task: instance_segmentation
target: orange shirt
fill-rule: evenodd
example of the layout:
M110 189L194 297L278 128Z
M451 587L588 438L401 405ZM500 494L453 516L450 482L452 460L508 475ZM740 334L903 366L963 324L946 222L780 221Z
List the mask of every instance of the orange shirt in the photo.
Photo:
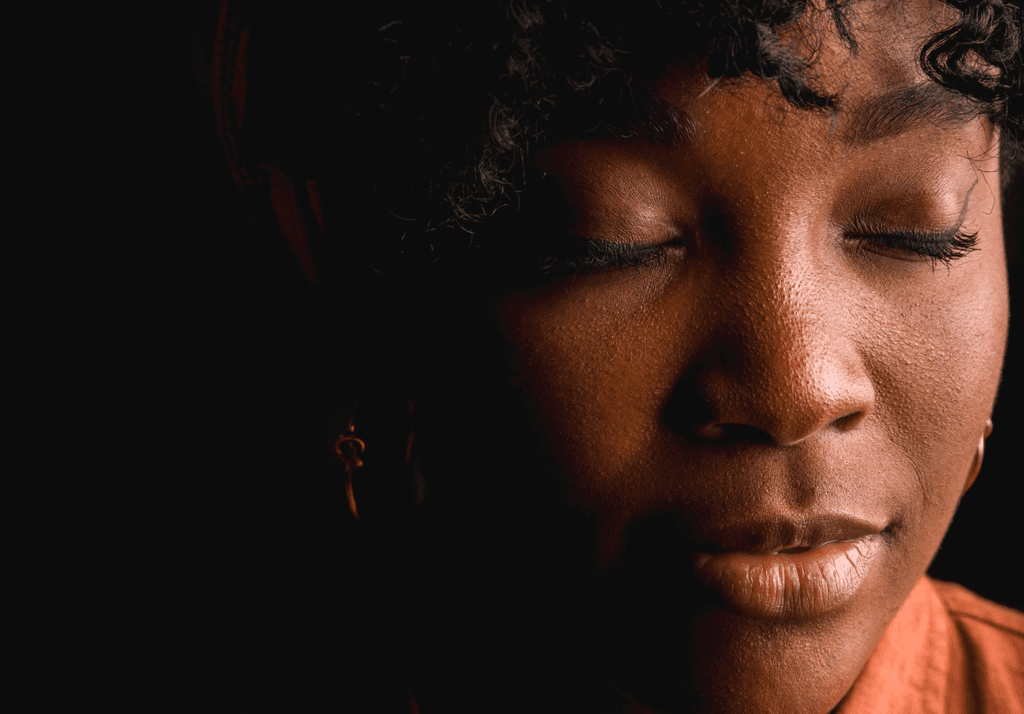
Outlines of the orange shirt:
M922 577L889 625L853 686L832 714L1024 714L1024 614L983 599L959 585ZM415 700L410 698L411 714L419 713Z
M889 626L853 687L834 714L1024 714L1024 615L986 600L957 585L923 577L918 583Z

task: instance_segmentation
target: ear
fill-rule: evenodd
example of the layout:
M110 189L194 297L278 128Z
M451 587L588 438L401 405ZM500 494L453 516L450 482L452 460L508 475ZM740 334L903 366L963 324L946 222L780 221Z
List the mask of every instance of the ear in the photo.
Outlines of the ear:
M275 166L270 173L270 200L279 225L293 253L298 260L309 281L319 289L320 282L314 266L310 242L310 231L317 230L323 232L323 220L319 193L315 181L307 181L303 184L291 183Z
M324 228L320 197L315 181L294 184L275 166L268 166L264 161L262 146L246 144L246 134L242 131L248 89L247 56L251 24L247 12L247 4L236 0L221 0L211 71L211 87L218 132L230 169L247 206L253 201L265 204L268 200L280 229L310 282L319 288L320 281L313 264L310 234L318 230L322 233Z

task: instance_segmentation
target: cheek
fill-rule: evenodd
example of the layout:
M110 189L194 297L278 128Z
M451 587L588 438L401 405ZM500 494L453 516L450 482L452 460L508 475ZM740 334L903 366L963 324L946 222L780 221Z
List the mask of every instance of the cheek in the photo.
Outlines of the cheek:
M499 312L503 332L513 348L513 372L546 451L556 457L561 477L567 480L578 498L592 507L626 501L646 486L640 479L651 443L659 436L662 406L673 388L682 354L672 348L688 330L692 317L683 307L675 311L676 322L667 324L658 306L665 292L669 273L654 269L641 280L597 275L579 285L568 282L540 292L505 299Z
M878 397L873 419L886 441L897 447L891 451L917 478L903 487L900 497L908 524L928 525L934 537L941 538L959 500L996 395L1005 347L1008 318L1008 299L1005 264L997 217L987 232L990 238L979 250L948 271L941 265L907 299L907 292L875 291L872 300L859 307L861 345Z
M946 294L919 294L916 304L898 306L882 300L869 314L879 317L863 341L868 367L880 397L875 416L884 426L889 439L902 444L915 461L949 458L952 441L973 448L977 444L963 438L968 433L978 433L989 414L995 396L1004 347L1007 316L1006 302L993 290L971 290L971 296L951 301Z

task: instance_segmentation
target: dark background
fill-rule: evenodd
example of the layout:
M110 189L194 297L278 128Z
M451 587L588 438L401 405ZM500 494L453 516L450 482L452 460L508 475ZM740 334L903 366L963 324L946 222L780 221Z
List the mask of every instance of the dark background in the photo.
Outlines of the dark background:
M358 630L344 625L361 614L349 612L345 594L363 585L348 574L340 474L332 470L320 443L320 387L332 374L332 362L323 335L346 326L328 321L282 239L259 233L248 225L216 135L211 102L203 83L216 11L207 3L195 3L174 20L170 73L154 90L154 111L131 119L142 129L130 134L145 174L126 177L110 194L126 204L124 250L113 287L115 352L104 372L125 385L123 443L132 445L138 480L123 493L127 526L117 537L125 560L146 577L136 586L140 635L166 651L163 697L193 711L247 711L279 688L295 690L320 667L339 667L332 653L365 647ZM1024 593L1019 578L1022 489L1017 410L1024 392L1022 328L1014 319L1000 393L981 476L965 498L929 573L961 584L992 600L1024 610ZM1013 316L1024 313L1020 252L1024 198L1020 181L1005 198Z

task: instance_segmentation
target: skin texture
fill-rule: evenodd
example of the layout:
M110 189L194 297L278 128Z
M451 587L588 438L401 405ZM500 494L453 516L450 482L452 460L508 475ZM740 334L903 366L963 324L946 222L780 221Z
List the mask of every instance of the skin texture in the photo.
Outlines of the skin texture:
M835 37L807 20L790 34L797 47L812 37L823 43L815 69L823 87L842 98L837 116L789 108L771 83L749 78L710 87L696 66L673 69L657 85L660 98L695 119L691 140L661 147L644 140L584 140L548 147L535 161L546 191L562 205L570 233L616 242L671 244L663 262L498 289L486 305L451 308L421 390L423 469L430 486L417 537L423 615L414 629L415 689L422 711L583 706L594 712L830 712L841 700L899 607L929 564L957 507L994 402L1005 345L1008 307L998 188L997 137L982 119L955 128L924 123L901 135L854 147L843 139L844 115L887 88L925 81L916 68L915 50L942 19L928 3L906 9L863 6L854 25L862 46L856 57ZM691 551L707 535L742 527L750 518L827 519L845 515L884 526L883 546L865 582L847 603L820 618L768 620L746 617L707 599L692 583ZM978 233L978 249L945 265L856 236L899 229L930 233L956 226L962 217L965 231ZM443 655L430 644L440 641L461 654Z

